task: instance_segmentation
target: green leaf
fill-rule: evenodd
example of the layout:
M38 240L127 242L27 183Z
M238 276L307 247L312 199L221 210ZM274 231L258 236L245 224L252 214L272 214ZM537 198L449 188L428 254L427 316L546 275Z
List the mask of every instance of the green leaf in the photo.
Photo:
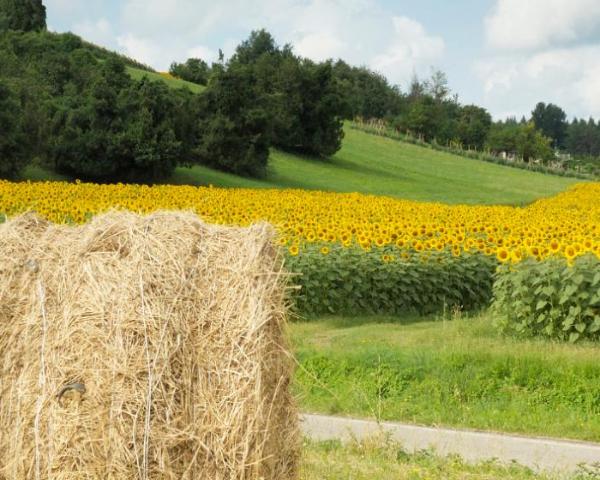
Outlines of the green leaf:
M541 310L548 305L549 305L548 301L544 300L539 300L536 306L536 310Z
M579 339L581 335L577 332L574 332L569 335L569 342L574 343Z

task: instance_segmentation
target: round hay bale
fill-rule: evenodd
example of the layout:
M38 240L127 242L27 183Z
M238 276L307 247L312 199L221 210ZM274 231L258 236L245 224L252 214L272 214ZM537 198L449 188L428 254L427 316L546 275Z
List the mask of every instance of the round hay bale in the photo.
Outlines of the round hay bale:
M190 213L158 213L145 217L125 212L105 214L80 227L52 225L29 214L0 225L0 402L0 479L246 479L283 480L296 478L300 440L297 409L289 389L293 368L284 338L286 277L273 243L273 231L265 224L242 229L207 225Z

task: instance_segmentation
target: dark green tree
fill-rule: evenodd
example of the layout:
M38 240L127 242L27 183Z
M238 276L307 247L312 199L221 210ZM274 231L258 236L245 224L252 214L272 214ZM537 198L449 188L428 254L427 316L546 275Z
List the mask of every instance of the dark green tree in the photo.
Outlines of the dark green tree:
M12 30L19 31L38 31L46 29L46 9L41 0L0 0L0 31Z
M278 48L272 35L264 29L251 32L250 37L238 46L232 60L234 63L249 64L255 63L261 56L274 54L278 52Z
M278 47L270 34L264 30L253 32L249 38L238 47L227 68L235 70L238 66L247 67L252 73L253 95L263 100L272 122L272 143L280 148L300 151L315 155L328 156L340 149L343 135L342 120L346 108L340 93L330 62L318 64L294 55L290 46Z
M28 162L28 156L27 143L22 130L22 112L19 103L12 92L4 83L0 82L0 178L13 178L21 171Z
M576 156L583 157L596 157L600 156L600 124L597 124L593 118L587 120L581 119L574 119L568 127L565 145L568 152Z
M88 82L80 84L75 81L69 82L63 95L53 99L53 128L49 154L57 170L71 174L80 178L101 181L123 180L128 181L148 181L165 177L172 173L179 159L181 143L177 139L173 120L174 108L168 87L160 82L152 82L145 78L135 83L127 74L124 63L115 59L110 59L96 69L96 75Z
M457 130L458 136L463 146L474 149L482 150L491 127L492 121L491 115L483 108L473 105L468 105L460 108L459 118L457 124Z
M536 106L532 113L532 119L537 129L541 131L544 135L552 139L552 145L556 148L560 148L564 147L567 133L568 124L566 120L566 113L558 106L551 103L547 104L540 102Z
M413 101L407 114L401 122L401 128L417 135L424 137L425 140L429 141L436 137L438 122L438 107L432 96L425 95Z
M197 144L194 150L194 161L211 167L241 175L260 176L265 175L269 156L271 119L262 96L255 88L256 80L251 65L231 64L227 66L215 66L211 81L205 92L197 98L200 115L197 138Z
M187 81L201 85L207 85L210 75L210 67L205 61L197 58L189 58L186 62L181 64L177 63L173 63L170 68L170 73L174 76Z

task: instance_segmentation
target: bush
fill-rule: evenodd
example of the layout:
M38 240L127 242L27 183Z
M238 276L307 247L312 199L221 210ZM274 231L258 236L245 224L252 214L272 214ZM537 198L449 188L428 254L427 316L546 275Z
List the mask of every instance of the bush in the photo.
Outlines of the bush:
M524 336L541 336L574 342L583 339L600 340L600 259L591 254L577 258L570 266L565 259L552 259L541 262L531 259L526 260L516 265L506 265L499 268L494 286L494 298L493 307L498 316L498 327L502 332Z
M312 243L298 256L289 256L286 263L288 270L299 275L293 279L293 283L301 287L294 299L298 312L311 316L329 313L358 313L391 314L414 311L423 314L436 312L446 308L459 307L466 310L487 306L491 298L493 273L496 264L494 259L478 254L463 254L457 257L448 252L438 252L426 254L404 253L404 258L396 248L378 249L366 252L359 248L331 247ZM322 253L322 249L332 249L326 254Z

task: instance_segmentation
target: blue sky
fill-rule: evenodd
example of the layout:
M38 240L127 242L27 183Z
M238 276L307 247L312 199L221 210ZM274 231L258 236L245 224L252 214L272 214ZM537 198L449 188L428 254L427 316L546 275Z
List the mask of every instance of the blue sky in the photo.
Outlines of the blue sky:
M600 0L234 0L46 0L49 28L56 31L72 31L94 42L122 52L162 70L166 70L171 61L182 61L193 55L213 61L220 47L228 56L253 28L266 28L274 34L279 43L293 43L298 53L316 60L341 57L352 64L368 66L386 75L390 81L405 89L413 73L425 78L436 67L446 72L452 89L463 103L474 103L487 107L495 117L528 115L538 101L558 103L572 117L600 116Z

